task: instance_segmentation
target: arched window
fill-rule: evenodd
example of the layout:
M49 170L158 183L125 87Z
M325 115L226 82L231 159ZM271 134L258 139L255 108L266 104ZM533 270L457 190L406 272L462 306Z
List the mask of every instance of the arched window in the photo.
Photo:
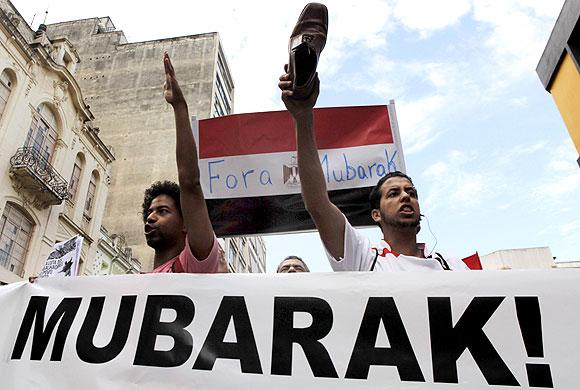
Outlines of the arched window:
M0 118L4 111L6 106L14 84L14 79L12 75L5 69L0 75Z
M70 181L69 186L69 195L70 195L69 199L74 202L75 198L78 188L84 163L81 153L77 154Z
M40 154L40 156L49 162L54 151L57 138L57 121L53 111L45 104L41 104L37 109L33 116L31 125L28 134L25 147L30 147Z
M34 223L20 207L11 203L7 203L0 219L0 266L5 268L18 275L23 276L24 265L34 226Z
M88 189L87 194L85 205L84 214L90 218L92 211L94 207L95 197L98 180L98 172L93 170L91 178Z

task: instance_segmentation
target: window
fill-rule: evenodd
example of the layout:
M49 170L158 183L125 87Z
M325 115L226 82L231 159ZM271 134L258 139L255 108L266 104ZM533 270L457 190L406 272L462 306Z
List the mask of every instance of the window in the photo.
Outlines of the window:
M232 99L233 85L231 82L230 76L226 69L225 63L223 57L223 53L220 46L218 56L217 63L215 87L216 93L214 96L214 116L220 116L232 114Z
M8 99L11 93L13 84L13 79L5 69L0 75L0 118L4 111L8 101Z
M216 84L219 95L221 99L221 102L224 104L225 110L228 114L231 112L231 108L229 103L230 99L228 95L226 93L223 86L220 73L218 73L216 79Z
M85 215L90 216L92 212L94 204L95 196L97 181L97 173L93 172L91 176L91 178L88 189L87 194L85 205L85 209L84 211Z
M33 221L22 211L15 204L7 203L0 219L0 266L5 268L18 275L22 275L24 270L24 264L34 225Z
M78 154L76 158L69 186L69 195L70 195L69 199L74 202L74 199L76 195L81 175L83 162L80 154Z
M40 154L41 157L45 159L45 162L49 162L54 151L57 138L56 125L56 118L53 113L45 104L41 104L38 108L36 113L34 114L25 145L25 147L31 147Z
M233 264L234 264L236 258L237 252L237 250L235 246L231 240L228 246L228 252L227 257L228 263Z
M234 261L234 265L237 269L237 271L242 272L248 271L247 270L247 265L242 253L241 252L237 252L236 255L236 260Z
M215 95L214 96L214 117L224 116L225 114L224 110L221 105L220 101L217 94Z

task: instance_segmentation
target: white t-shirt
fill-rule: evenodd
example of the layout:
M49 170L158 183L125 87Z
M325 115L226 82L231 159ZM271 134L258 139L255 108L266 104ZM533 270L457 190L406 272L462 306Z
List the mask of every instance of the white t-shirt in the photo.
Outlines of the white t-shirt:
M335 259L326 249L327 256L334 271L370 271L378 249L378 255L374 270L382 272L405 271L442 271L444 269L440 261L434 258L420 258L412 256L403 255L392 252L390 246L383 239L377 246L373 246L368 238L359 233L348 221L345 216L344 258L340 260ZM461 259L443 258L451 270L470 270L467 266Z

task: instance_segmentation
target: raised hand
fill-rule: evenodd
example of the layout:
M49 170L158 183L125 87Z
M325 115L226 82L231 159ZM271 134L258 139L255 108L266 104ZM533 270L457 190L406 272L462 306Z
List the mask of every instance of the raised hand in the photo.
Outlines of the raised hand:
M167 102L173 106L187 103L186 102L183 93L177 81L175 76L175 72L168 54L169 53L165 52L163 60L164 64L165 75L164 92L164 97Z
M280 76L278 85L282 92L281 97L286 107L295 119L298 119L303 116L311 113L313 108L316 103L319 93L319 80L316 74L315 86L311 95L305 100L298 100L293 98L293 87L290 75L288 73L288 65L286 64L284 68L286 73Z
M315 75L314 88L310 96L303 100L293 98L293 85L286 65L284 74L280 76L278 85L282 92L281 98L294 120L295 127L298 164L300 175L302 197L307 210L315 223L321 238L330 254L336 259L344 257L345 217L337 207L330 201L327 191L326 182L317 148L314 127L313 109L319 94L319 85L318 74Z

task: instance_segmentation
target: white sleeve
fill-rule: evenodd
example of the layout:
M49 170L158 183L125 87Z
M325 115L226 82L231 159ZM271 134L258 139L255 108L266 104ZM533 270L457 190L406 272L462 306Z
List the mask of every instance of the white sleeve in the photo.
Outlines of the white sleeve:
M460 259L455 258L451 258L447 261L450 266L451 270L456 271L468 271L471 269Z
M325 251L330 264L334 271L369 271L374 257L374 253L371 248L371 244L369 239L358 232L349 222L343 214L345 221L344 244L344 257L341 259L335 259L328 251L325 246Z

